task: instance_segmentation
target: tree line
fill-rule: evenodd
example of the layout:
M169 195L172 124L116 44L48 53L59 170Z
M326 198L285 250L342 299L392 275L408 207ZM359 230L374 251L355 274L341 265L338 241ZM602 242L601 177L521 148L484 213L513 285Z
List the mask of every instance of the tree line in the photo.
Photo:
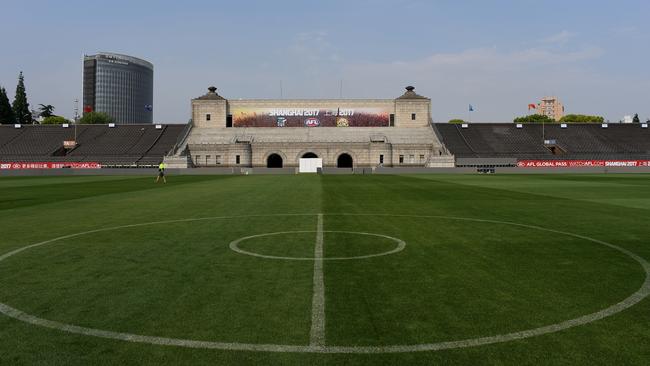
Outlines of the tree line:
M575 114L569 114L563 117L558 121L552 118L545 115L537 114L529 115L515 118L514 121L516 123L604 123L604 117L600 116L587 115Z
M53 114L55 107L49 104L39 104L39 109L37 114L30 111L25 85L23 72L20 71L13 103L8 102L10 101L5 88L0 85L0 124L29 124L40 123L35 117L42 117L40 124L56 124L73 123L64 117ZM105 112L94 112L84 113L83 117L79 119L79 123L84 124L106 124L114 122L114 119Z
M605 123L604 117L600 116L591 115L573 114L569 114L564 116L558 121L552 118L545 115L535 114L515 118L514 121L516 123L573 123L577 124L584 123ZM641 122L637 113L632 119L632 123L639 123Z

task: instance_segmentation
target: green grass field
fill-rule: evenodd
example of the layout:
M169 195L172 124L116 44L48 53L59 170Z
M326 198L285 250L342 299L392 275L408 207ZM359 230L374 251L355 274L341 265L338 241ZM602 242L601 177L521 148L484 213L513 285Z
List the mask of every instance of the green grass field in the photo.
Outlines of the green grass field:
M332 365L429 365L433 364L550 365L650 365L650 313L649 284L643 262L650 261L650 175L516 175L328 176L304 175L300 176L171 176L167 185L154 185L152 177L0 177L0 365L243 365L247 364ZM17 253L13 250L40 243Z

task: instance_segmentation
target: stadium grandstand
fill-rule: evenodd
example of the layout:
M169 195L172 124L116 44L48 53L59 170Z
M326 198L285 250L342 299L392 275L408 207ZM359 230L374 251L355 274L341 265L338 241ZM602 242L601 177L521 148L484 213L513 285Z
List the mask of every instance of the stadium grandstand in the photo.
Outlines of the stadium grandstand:
M442 143L441 149L453 155L456 167L495 166L517 166L518 162L529 160L650 160L650 131L645 124L610 124L605 127L600 124L548 124L544 126L535 124L518 125L511 123L477 123L465 125L442 123L434 123L435 139ZM0 162L95 162L106 168L117 167L155 167L167 156L177 154L192 154L187 148L193 125L144 125L78 125L76 131L73 124L66 128L59 125L24 125L17 128L12 125L0 125ZM282 134L283 129L234 128L220 131L212 137L204 133L201 138L217 143L228 143L249 134L256 136L256 140L291 145L292 141ZM324 129L322 134L311 131L312 136L324 135L318 145L334 144L345 142L363 143L366 135L351 127L344 136ZM408 141L414 135L401 133L399 129L374 128L372 136L376 141L378 136L396 142L424 144L420 135L418 141ZM77 141L74 146L66 148L63 141ZM305 134L312 130L304 128ZM188 156L189 163L194 161Z
M527 124L519 125L512 123L478 123L462 125L458 124L436 123L434 127L439 137L448 150L455 156L457 166L480 166L484 165L505 166L516 166L519 161L527 160L650 160L650 132L645 124Z
M158 125L145 124L141 125L80 125L76 126L72 125L65 127L61 125L6 125L0 126L0 162L93 162L98 163L103 167L149 167L157 165L162 161L165 154L173 148L181 134L189 125ZM65 146L66 141L77 142L71 145Z
M76 167L83 168L90 164L101 168L153 167L164 161L171 168L226 168L234 174L238 169L285 168L291 172L305 159L317 159L323 168L435 168L593 166L650 166L650 132L647 124L544 124L486 123L461 124L433 123L431 116L431 100L416 93L410 85L402 95L394 99L288 100L229 100L216 93L216 87L208 87L208 93L192 100L192 122L188 124L80 125L0 125L0 159L3 169L39 169L39 164L20 165L27 163L49 163L45 168Z

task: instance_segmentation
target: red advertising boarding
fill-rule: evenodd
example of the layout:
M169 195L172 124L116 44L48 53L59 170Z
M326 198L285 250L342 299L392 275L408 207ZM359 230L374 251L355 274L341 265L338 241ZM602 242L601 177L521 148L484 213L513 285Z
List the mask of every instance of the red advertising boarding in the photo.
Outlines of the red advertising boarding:
M518 167L533 168L562 167L570 168L577 167L650 167L650 160L520 160L517 164Z
M13 170L36 169L60 169L64 168L77 169L101 169L101 164L97 162L0 162L0 170Z

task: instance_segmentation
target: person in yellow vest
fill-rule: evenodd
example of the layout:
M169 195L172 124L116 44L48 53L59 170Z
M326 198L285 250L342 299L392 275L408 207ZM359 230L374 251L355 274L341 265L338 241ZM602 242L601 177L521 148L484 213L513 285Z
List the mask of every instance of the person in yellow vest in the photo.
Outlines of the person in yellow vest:
M156 179L155 183L158 183L161 177L162 177L164 183L166 183L165 173L164 175L164 173L166 168L166 164L163 163L165 162L161 162L158 167L158 175Z

